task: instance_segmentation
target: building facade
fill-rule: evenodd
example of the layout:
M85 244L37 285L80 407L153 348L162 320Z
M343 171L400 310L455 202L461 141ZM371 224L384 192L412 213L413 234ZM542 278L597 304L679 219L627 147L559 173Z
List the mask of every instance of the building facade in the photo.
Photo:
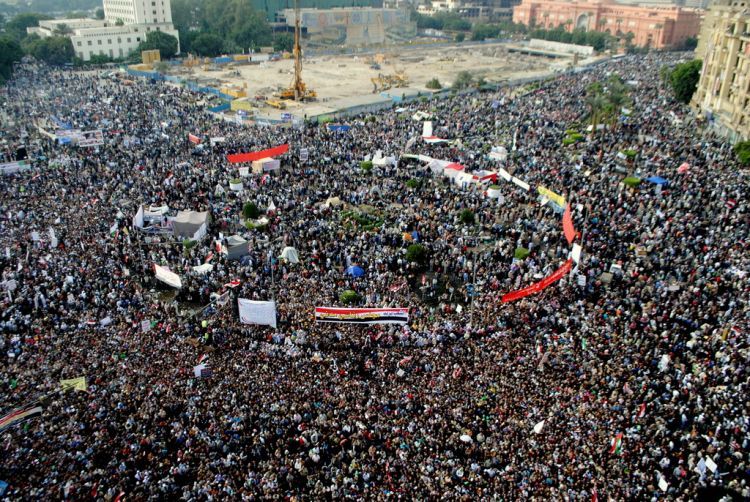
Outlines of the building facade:
M677 46L687 38L697 36L700 29L701 11L672 6L661 7L657 6L645 7L618 4L611 0L571 1L539 0L523 0L521 4L514 8L513 22L549 29L561 26L570 31L577 29L600 31L619 36L632 32L634 45L659 49Z
M162 31L177 38L179 51L179 32L173 27L170 0L104 0L105 20L85 19L41 20L38 27L27 28L28 32L44 37L63 34L71 39L76 57L88 62L94 56L104 56L112 58L125 58L143 42L151 31Z
M103 7L105 15L105 19L115 21L120 18L126 25L141 24L172 24L171 4L169 0L103 0Z
M401 42L409 39L416 35L416 23L410 20L408 12L400 9L370 8L360 8L314 9L300 9L300 22L312 42L324 44L330 44L352 46L363 46L393 42ZM295 13L293 9L285 9L280 14L280 21L285 23L289 26L295 26Z
M747 0L714 0L711 6L700 34L696 57L703 60L700 80L691 104L706 118L711 122L718 131L733 140L750 139L750 9Z

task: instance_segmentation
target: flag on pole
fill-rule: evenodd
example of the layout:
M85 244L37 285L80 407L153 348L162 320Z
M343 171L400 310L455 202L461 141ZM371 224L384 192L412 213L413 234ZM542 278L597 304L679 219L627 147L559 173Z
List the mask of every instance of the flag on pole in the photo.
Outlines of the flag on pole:
M611 446L609 452L611 454L622 455L622 439L623 433L618 433L611 441Z
M60 380L60 383L64 391L65 390L72 389L76 390L85 391L87 390L87 381L85 376L83 377L79 377L72 379Z
M534 433L537 434L541 433L542 430L545 424L545 420L542 420L542 421L536 424L533 429Z

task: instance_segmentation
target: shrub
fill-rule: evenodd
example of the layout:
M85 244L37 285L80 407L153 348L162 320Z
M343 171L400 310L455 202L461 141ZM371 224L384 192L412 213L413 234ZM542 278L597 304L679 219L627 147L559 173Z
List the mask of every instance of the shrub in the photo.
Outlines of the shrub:
M427 82L425 86L426 88L431 89L437 90L442 89L442 85L441 84L437 78L433 78Z
M415 189L419 187L419 180L415 179L411 179L406 182L406 186L411 189Z
M261 212L255 203L251 202L246 202L243 207L242 212L243 216L248 220L252 219L256 219L260 216Z
M501 188L499 185L494 184L489 186L489 189L497 190Z
M361 162L360 163L360 168L366 173L368 173L372 171L373 166L373 162L371 161L363 161Z
M622 152L627 158L631 160L635 158L637 154L637 153L635 150L631 149L627 149Z
M359 300L359 295L355 291L351 290L346 290L340 293L339 298L340 302L349 305L355 303Z
M238 184L242 182L243 181L239 178L232 178L234 179L230 179L229 182L231 184Z
M197 245L197 241L189 239L184 239L182 242L183 248L187 251L191 249Z
M518 260L523 260L527 257L528 257L530 253L528 249L521 247L517 247L514 253L514 258Z
M469 209L463 209L459 214L459 219L463 224L467 225L471 225L475 223L475 216L473 212Z
M406 256L407 261L414 263L421 264L425 263L427 259L427 249L421 244L416 243L408 246Z
M577 142L577 141L570 137L565 137L562 142L564 146L568 146Z
M257 223L249 220L245 222L245 227L249 230L262 230L266 228L268 224L263 224Z

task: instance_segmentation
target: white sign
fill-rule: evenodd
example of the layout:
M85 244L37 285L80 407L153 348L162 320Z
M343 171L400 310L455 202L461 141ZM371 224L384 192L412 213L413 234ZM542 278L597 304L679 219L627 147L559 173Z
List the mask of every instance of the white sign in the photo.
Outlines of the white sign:
M307 148L301 148L299 154L300 161L307 161L309 157L309 152Z
M104 144L103 134L102 130L94 130L90 131L86 131L82 132L78 135L78 141L77 143L79 147L88 147L99 146Z
M276 328L276 310L275 301L256 301L240 298L238 301L240 319L243 324L254 324L267 325Z

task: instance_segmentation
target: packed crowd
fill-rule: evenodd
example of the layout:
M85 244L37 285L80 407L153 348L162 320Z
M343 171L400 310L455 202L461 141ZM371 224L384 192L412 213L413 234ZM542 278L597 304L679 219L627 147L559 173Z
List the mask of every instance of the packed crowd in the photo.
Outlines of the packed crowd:
M317 500L322 498L504 500L687 499L702 495L750 498L748 370L748 173L735 163L731 147L694 122L658 79L660 67L678 61L679 53L628 57L557 77L526 93L517 88L431 100L349 120L352 129L340 133L310 122L294 127L238 126L207 112L204 97L172 85L24 64L0 96L4 119L0 139L6 161L24 143L32 169L0 178L2 291L0 401L5 411L38 402L42 416L3 431L0 472L9 499L218 500L273 498ZM461 163L470 170L503 168L532 187L530 191L500 180L502 199L489 199L483 187L460 187L432 173L416 158L363 170L359 162L378 151L397 158L407 152ZM162 206L211 212L210 235L191 249L169 236L148 235L131 226L138 207ZM614 75L628 83L630 112L576 145L562 146L566 129L586 127L589 112L583 98L589 85ZM539 294L506 304L500 296L545 278L570 256L558 210L540 203L535 186L546 186L569 199L584 256L573 272ZM357 291L361 307L410 307L408 325L315 324L314 306L339 306L343 290ZM245 177L243 193L226 189L238 172L225 155L289 143L280 174ZM233 304L200 309L227 290L235 297L277 301L278 328L240 324ZM104 129L106 144L92 149L61 145L40 133L64 122L80 130ZM250 256L232 262L217 253L213 241L237 233L250 241ZM184 279L178 296L168 295L152 275L154 263L169 267ZM246 229L241 212L248 200L269 211L267 228ZM436 132L451 143L427 144L420 139L422 123L411 118L416 111L431 113ZM356 208L379 215L383 226L365 230L341 214ZM424 264L406 260L412 234L428 251ZM623 185L628 175L664 177L668 185ZM60 380L87 376L86 391L61 391ZM285 245L299 250L299 265L276 259ZM192 369L206 354L212 376L196 379ZM486 155L498 144L510 151L502 163ZM213 271L202 276L192 271L212 256ZM352 264L365 269L362 278L346 275ZM477 217L473 225L458 217L467 208ZM526 259L513 259L520 246L531 251ZM625 149L639 152L634 161L621 158ZM202 139L201 148L188 141L188 133ZM325 205L334 196L345 205Z

